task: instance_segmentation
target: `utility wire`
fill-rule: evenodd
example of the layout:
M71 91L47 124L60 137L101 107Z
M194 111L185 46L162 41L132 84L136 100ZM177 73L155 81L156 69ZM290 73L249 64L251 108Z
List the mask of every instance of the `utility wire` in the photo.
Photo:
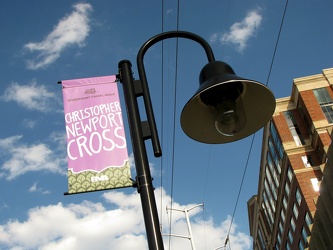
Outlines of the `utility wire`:
M161 67L162 72L162 76L161 103L162 103L161 108L161 118L162 116L161 123L161 132L162 130L161 137L162 144L164 141L164 132L163 134L164 128L164 121L165 123L164 116L164 103L165 97L164 99L165 79L164 81L165 76L164 71L165 65L164 61L165 61L164 53L165 55L165 48L164 50L165 45L164 40L161 41L162 45L162 58L161 56L162 64L162 69ZM161 214L160 223L162 224L163 219L163 198L162 200L163 192L163 184L164 186L163 177L164 162L161 157L161 165L160 169L161 177L160 176L161 185L160 198L161 196L160 209L160 216ZM164 23L165 17L165 7L164 9L165 4L164 0L162 0L161 13L162 11L161 29L161 33L165 32L165 27ZM171 180L172 184L171 185L171 193L173 193L172 186L173 188L173 176L172 177ZM171 218L170 216L169 225L169 229L171 233ZM160 226L161 232L162 230L162 225ZM166 173L169 173L168 169L167 171L166 169ZM170 239L169 241L169 249L170 247ZM166 146L167 151L168 150L168 146ZM173 175L173 169L171 174ZM171 196L171 202L172 200L172 194ZM172 162L172 166L174 165ZM165 99L168 100L168 98ZM174 145L174 143L171 144Z
M164 45L162 40L162 46L161 51L162 49L162 53L161 62L162 60L161 67L161 80L162 84L161 93L161 132L162 130L161 136L161 140L163 143L164 136L163 138L164 118L164 111L163 107L164 99L164 53ZM162 197L163 193L163 180L162 176L163 170L163 160L161 156L160 161L160 183L161 187L160 194L160 229L162 232L163 212L163 201ZM164 0L162 0L161 3L161 13L162 11L161 20L161 31L163 34L164 30Z
M175 141L176 121L176 108L177 104L176 99L177 95L177 91L178 73L178 56L179 40L180 39L176 38L176 47L175 68L175 76L174 83L175 81L174 88L174 98L173 102L174 102L173 108L174 106L173 115L173 124L172 149L172 163L171 184L171 192L170 197L171 195L171 202L170 207L171 205L170 216L170 222L169 229L170 235L172 232L172 211L173 203L174 183L174 174L175 170L174 166L175 158ZM179 30L179 26L180 6L180 1L178 0L177 3L177 13L176 30L178 31ZM171 237L169 237L169 248L170 250L171 242Z
M229 239L229 237L233 222L234 218L237 208L244 181L245 176L248 166L249 159L252 151L254 140L256 133L254 133L252 137L252 139L248 155L243 174L240 186L232 216L230 226L228 230L227 238L226 239ZM271 62L270 67L265 85L267 86L269 82L270 77L274 62L276 53L278 46L280 38L285 17L288 4L288 0L287 0L285 6L281 22L277 38L273 54ZM230 240L229 243L230 245ZM227 240L226 241L227 244Z
M236 211L238 205L239 199L242 189L242 188L244 181L248 165L249 160L252 150L254 142L255 136L255 132L254 135L253 134L252 139L249 151L246 162L243 174L241 181L240 186L237 197L235 205L232 216L229 229L228 230L226 241L225 240L226 244L227 244L229 240L229 237L232 226Z
M210 144L209 153L207 167L205 182L204 186L203 199L203 203L205 203L206 198L206 194L208 182L208 177L211 164L210 161L211 161L212 147ZM229 23L230 5L230 0L227 2L226 13L226 19L224 23L225 23L225 27L227 27ZM205 221L206 217L205 210L203 210L203 218L204 224L203 228L205 237L205 249L206 247L206 226ZM222 47L222 53L224 49Z
M275 58L276 53L278 46L283 25L287 9L288 4L288 0L286 0L286 2L283 15L282 18L279 31L277 39L274 50L269 71L266 82L266 86L268 86L269 81L271 73Z

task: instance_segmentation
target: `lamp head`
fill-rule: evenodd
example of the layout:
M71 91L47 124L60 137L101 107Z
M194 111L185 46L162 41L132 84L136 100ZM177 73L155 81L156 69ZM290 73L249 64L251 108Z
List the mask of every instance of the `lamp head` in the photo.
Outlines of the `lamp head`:
M187 135L193 139L201 142L213 144L230 142L242 139L254 133L266 124L272 116L274 112L276 104L275 98L272 92L264 85L258 82L252 80L248 80L237 76L229 65L220 61L214 61L209 63L202 69L199 79L200 84L199 88L192 98L186 104L181 114L181 124L182 128Z

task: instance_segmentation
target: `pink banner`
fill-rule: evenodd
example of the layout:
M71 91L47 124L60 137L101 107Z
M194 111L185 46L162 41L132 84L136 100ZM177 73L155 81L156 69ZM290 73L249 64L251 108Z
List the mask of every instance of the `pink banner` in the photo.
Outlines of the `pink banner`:
M87 171L94 173L84 178L91 183L109 181L111 176L97 174L109 168L120 168L128 165L128 157L126 141L116 79L116 75L110 76L69 80L62 80L64 105L64 112L66 128L68 163L69 175L76 175ZM68 189L72 189L71 184Z

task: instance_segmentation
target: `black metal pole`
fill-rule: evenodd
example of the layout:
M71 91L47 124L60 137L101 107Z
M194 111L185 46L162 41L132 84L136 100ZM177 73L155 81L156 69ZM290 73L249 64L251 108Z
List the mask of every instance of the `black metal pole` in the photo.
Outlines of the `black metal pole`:
M206 41L201 37L193 33L188 32L184 31L169 31L157 35L153 37L144 43L140 49L137 55L137 65L139 77L141 82L146 112L147 117L150 129L151 135L152 144L155 156L158 157L162 155L162 153L159 140L152 106L151 101L145 70L144 63L144 56L148 49L155 44L160 41L171 38L183 38L191 40L197 42L205 51L208 61L211 62L215 61L215 57L211 48L207 41Z
M155 198L153 190L152 181L144 138L142 128L142 123L140 116L134 85L130 60L121 60L118 65L120 82L123 84L123 88L126 105L135 163L137 174L136 178L138 190L140 194L148 242L149 250L164 250L163 242L159 226L159 222ZM198 43L204 48L209 62L215 61L214 55L210 46L204 39L197 35L189 32L181 31L170 31L158 35L148 40L140 49L137 56L137 61L138 71L141 83L143 97L148 121L151 139L155 157L161 156L162 154L159 140L151 101L149 91L143 60L144 55L151 46L160 41L171 38L184 38L192 40Z
M138 191L140 195L147 236L148 244L150 250L162 250L164 249L162 237L159 226L159 222L155 198L153 190L152 181L144 138L143 139L142 125L139 112L134 86L131 66L131 62L127 60L123 60L118 63L120 81L123 85L123 88L127 111L129 126L130 130L137 176Z

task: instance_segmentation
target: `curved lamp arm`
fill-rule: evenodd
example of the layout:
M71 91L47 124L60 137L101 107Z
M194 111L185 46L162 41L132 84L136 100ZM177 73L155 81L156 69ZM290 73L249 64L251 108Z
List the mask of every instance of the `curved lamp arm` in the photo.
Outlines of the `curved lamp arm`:
M141 81L142 88L147 117L150 129L153 149L155 157L158 157L162 155L162 152L159 140L153 109L149 92L148 84L143 61L145 54L150 47L160 41L171 38L184 38L195 41L201 45L205 51L207 56L208 61L211 62L216 61L212 50L208 42L201 37L195 34L190 32L180 31L171 31L169 32L161 33L151 38L144 43L140 49L137 56L137 65L139 77Z

